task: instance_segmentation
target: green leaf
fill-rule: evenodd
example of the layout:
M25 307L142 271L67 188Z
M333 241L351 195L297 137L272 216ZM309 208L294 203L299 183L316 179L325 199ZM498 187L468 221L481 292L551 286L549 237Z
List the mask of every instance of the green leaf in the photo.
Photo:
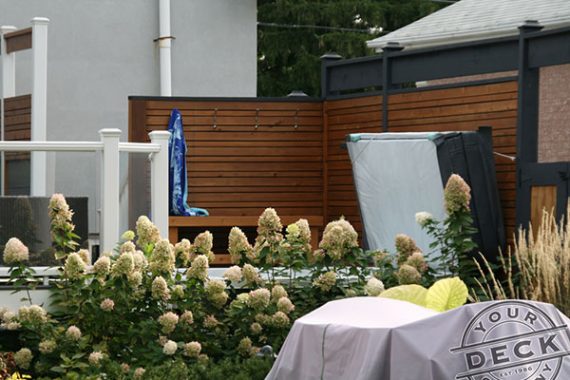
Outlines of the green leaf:
M53 366L55 367L51 367L50 370L57 373L65 373L66 371L65 369L59 366Z
M447 311L463 305L467 302L468 291L467 287L463 281L457 277L453 277L439 280L432 285L427 292L426 299L426 306L432 310L441 311Z
M396 286L386 290L380 294L380 297L388 298L393 299L410 302L420 306L426 307L426 297L428 290L422 286L414 284L404 285Z

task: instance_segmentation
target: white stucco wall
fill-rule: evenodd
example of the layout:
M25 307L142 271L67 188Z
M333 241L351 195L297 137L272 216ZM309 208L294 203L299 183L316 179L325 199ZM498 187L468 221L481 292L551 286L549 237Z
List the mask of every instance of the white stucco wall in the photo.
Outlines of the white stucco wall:
M172 34L176 39L172 41L173 83L173 96L206 96L255 97L257 85L257 8L255 0L171 0Z
M123 132L122 141L127 139L129 95L159 95L159 60L158 47L153 40L158 37L158 0L0 0L0 25L14 25L20 29L29 27L31 18L37 16L50 18L48 45L48 140L97 140L100 128L120 128ZM172 44L173 96L256 96L256 0L171 0L171 32L176 38ZM89 196L90 208L90 231L98 232L95 209L99 202L98 163L95 155L68 154L58 154L55 166L55 191L68 195ZM17 94L30 93L31 53L27 51L16 54Z

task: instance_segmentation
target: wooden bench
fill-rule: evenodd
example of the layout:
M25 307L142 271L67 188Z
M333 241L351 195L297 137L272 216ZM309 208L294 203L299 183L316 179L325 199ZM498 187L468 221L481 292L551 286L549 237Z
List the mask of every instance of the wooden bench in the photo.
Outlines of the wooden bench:
M209 228L222 227L226 227L230 228L236 226L241 228L257 226L259 217L255 216L217 216L197 217L171 216L169 219L169 240L174 244L179 241L179 230L186 227L201 228L205 231ZM319 239L319 232L323 226L323 216L286 216L279 216L284 227L302 218L306 219L310 225L311 233L311 244L314 250L318 247ZM216 265L223 265L231 263L228 252L216 252ZM250 243L254 243L253 242L250 236Z

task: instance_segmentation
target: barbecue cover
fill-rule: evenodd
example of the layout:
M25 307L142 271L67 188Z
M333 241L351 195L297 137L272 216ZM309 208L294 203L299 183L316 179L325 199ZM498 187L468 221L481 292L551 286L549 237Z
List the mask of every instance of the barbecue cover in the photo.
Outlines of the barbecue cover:
M493 380L497 379L516 380L570 380L570 340L569 319L552 305L536 302L513 300L486 302L467 305L444 313L438 313L407 302L377 297L358 297L330 302L299 319L295 322L266 380L315 379L331 380L335 379L416 380Z

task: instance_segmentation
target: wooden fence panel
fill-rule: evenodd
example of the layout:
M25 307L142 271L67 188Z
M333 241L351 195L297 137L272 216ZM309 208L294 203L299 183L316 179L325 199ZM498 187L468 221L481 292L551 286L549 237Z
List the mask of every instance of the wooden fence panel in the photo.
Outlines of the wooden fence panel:
M146 100L142 105L131 104L131 111L140 113L144 109L144 116L135 121L142 125L131 130L131 141L146 141L146 134L152 130L166 130L170 113L173 108L178 108L182 116L187 145L188 197L190 205L208 209L211 216L259 216L266 207L274 207L280 215L323 215L323 158L322 135L322 102L265 102L241 100L202 101L198 100Z
M513 81L509 82L442 89L420 89L416 91L391 95L388 101L389 109L388 116L390 132L457 131L475 131L481 126L492 126L494 151L510 156L516 156L517 83ZM328 202L327 212L328 220L343 215L361 231L360 217L353 182L350 162L347 151L340 147L346 135L352 133L382 132L382 98L378 96L369 97L327 101L325 107L325 124L327 128L325 132L329 137L325 164L327 168ZM496 156L497 179L508 238L512 236L515 226L515 163L501 156Z

